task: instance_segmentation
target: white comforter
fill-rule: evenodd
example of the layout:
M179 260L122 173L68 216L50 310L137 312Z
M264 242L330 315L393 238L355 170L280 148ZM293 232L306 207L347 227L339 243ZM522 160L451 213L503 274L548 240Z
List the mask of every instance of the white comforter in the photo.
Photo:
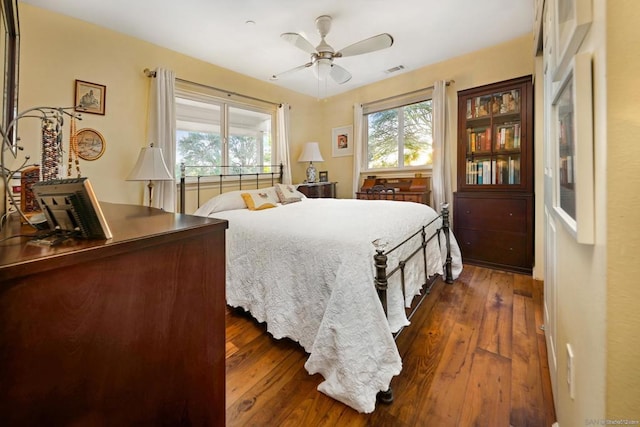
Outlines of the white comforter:
M320 391L362 412L374 411L377 392L387 389L393 376L400 373L402 364L392 333L408 323L404 311L399 280L391 280L389 292L389 323L386 319L374 286L373 240L387 241L389 249L435 217L435 212L426 205L403 202L342 199L303 199L303 201L260 211L242 209L215 213L210 216L230 220L227 235L227 273L226 296L228 305L245 308L260 322L266 322L268 331L276 338L288 337L299 342L310 355L304 366L310 374L320 373L326 379L317 387ZM416 285L408 291L408 300L418 292L424 278L421 257L416 257L407 272L408 282ZM435 239L429 247L429 274L442 273L443 257ZM457 244L452 237L452 252L455 278L461 270L461 259ZM389 265L400 255L393 253Z

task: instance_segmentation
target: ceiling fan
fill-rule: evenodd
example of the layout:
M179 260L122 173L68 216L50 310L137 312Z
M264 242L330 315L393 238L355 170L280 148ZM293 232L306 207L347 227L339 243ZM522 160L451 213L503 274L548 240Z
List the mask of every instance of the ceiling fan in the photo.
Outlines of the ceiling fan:
M390 34L384 33L365 39L350 45L337 52L324 40L330 30L332 18L327 15L321 15L315 21L317 30L320 35L321 39L320 43L315 47L304 37L297 33L286 32L280 35L284 40L303 50L311 55L311 60L304 64L278 74L272 75L269 80L276 80L291 73L307 68L312 67L316 75L319 80L325 80L329 75L337 84L343 84L349 81L352 76L346 69L334 63L334 58L353 56L368 53L387 48L393 45L393 38Z

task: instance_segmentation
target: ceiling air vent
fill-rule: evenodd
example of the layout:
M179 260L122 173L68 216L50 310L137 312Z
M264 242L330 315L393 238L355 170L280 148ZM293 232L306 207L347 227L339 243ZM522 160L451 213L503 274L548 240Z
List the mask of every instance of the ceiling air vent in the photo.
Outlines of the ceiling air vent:
M393 67L384 71L386 74L390 74L404 69L405 68L403 65L400 65Z

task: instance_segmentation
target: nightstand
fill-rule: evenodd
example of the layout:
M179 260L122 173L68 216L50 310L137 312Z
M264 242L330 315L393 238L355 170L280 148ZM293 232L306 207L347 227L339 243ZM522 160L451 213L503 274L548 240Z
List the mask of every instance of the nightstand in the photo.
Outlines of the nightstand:
M309 198L336 198L336 182L317 182L315 183L303 183L297 185L297 190L299 191Z

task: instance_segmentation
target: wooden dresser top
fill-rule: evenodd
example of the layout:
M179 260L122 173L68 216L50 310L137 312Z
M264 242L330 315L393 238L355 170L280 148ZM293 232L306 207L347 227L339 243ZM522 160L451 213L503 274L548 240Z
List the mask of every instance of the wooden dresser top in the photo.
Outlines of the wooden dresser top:
M176 239L200 235L204 233L228 229L228 221L188 215L171 213L158 209L135 205L116 204L100 202L100 204L113 235L111 240L90 240L70 239L56 246L42 246L27 244L31 237L21 237L11 238L0 242L0 280L39 272L69 264L92 260L167 242ZM18 217L12 217L13 224L6 225L0 238L22 233L32 235L36 232L29 226L20 226Z

